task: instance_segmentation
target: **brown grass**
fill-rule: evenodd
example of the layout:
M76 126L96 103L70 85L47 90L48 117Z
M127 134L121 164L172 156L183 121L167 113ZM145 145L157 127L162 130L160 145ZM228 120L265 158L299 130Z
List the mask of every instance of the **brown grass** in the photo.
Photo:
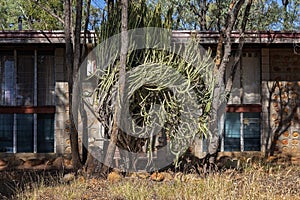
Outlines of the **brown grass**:
M227 170L206 176L188 175L181 175L181 177L166 181L158 182L151 181L150 178L146 179L132 178L122 178L118 181L110 181L99 179L85 179L81 176L70 183L61 183L58 178L55 184L49 185L44 184L42 177L35 183L30 185L23 190L18 190L14 199L23 199L27 200L36 199L48 199L67 200L72 199L76 200L99 199L133 199L131 200L142 199L172 200L183 199L189 200L196 199L216 199L220 200L225 199L281 199L300 199L300 166L268 165L252 165L246 166L241 171L233 170Z

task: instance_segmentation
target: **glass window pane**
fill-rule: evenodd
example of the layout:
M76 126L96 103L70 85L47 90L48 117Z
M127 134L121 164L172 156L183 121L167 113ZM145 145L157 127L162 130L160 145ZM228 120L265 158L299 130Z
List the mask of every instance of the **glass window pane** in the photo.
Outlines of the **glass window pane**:
M33 115L31 114L17 114L17 152L33 152Z
M50 105L54 105L54 92L55 88L54 87L55 83L54 76L54 56L50 54L54 52L47 52L43 51L38 53L38 77L37 75L38 81L38 104L39 106Z
M1 89L0 98L0 105L3 106L10 106L14 105L14 98L15 94L14 90L15 80L15 69L13 56L9 54L11 54L11 52L5 52L8 54L6 55L5 56L3 51L0 56L0 78L1 86L0 84Z
M260 57L259 53L255 52L246 52L242 58L243 64L242 68L243 90L243 104L260 104L261 102L261 98L260 89L261 91L260 83L261 79L260 74Z
M13 114L0 114L0 152L13 152Z
M244 143L244 150L247 151L260 151L260 113L244 113L243 116L243 123Z
M34 106L34 52L32 51L21 52L23 51L19 52L18 51L17 72L17 83L16 90L17 88L16 105Z
M37 136L37 150L39 153L43 153L54 152L54 114L38 114L38 126L37 131L38 129Z
M240 113L226 113L225 129L224 146L224 150L227 151L240 151L240 125L241 127L240 118Z

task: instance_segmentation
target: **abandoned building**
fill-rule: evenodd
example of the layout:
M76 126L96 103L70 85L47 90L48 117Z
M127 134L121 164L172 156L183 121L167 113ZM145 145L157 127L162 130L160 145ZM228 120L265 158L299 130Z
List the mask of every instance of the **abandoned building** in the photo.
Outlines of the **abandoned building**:
M65 56L64 33L60 31L8 31L0 32L0 137L0 159L7 159L13 156L24 160L47 157L55 157L70 154L70 144L68 131L65 124L68 120L68 88ZM266 152L272 145L272 138L275 133L279 136L275 146L277 152L300 153L300 33L270 32L250 32L245 34L245 43L230 98L226 110L225 134L220 136L220 152ZM219 35L215 32L196 32L202 47L215 49ZM184 43L195 31L173 31L173 42ZM237 45L239 33L232 33L233 55ZM204 146L201 140L197 148L199 152L203 150ZM98 133L90 133L96 137Z

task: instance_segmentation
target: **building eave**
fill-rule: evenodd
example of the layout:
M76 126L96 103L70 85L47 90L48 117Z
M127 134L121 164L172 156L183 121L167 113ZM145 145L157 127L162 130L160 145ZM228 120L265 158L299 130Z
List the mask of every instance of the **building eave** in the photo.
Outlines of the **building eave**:
M64 44L65 42L65 35L63 31L0 31L0 44ZM96 36L94 31L89 31L88 34L87 39L87 43L93 43L95 40ZM83 39L83 32L81 36Z
M0 31L0 44L65 44L65 37L64 32L60 30L56 31ZM300 43L300 32L291 32L269 31L263 31L257 32L253 31L251 32L246 32L244 36L246 44L285 44ZM207 31L205 32L184 30L180 31L174 30L172 32L172 42L179 43L187 43L189 38L193 37L197 37L197 38L201 44L217 44L219 37L219 32L211 31ZM96 33L93 31L89 31L87 38L87 43L94 43L97 39ZM239 42L240 34L239 32L232 32L231 37L233 45L234 44ZM81 37L83 38L83 32Z
M261 31L259 32L245 32L244 36L246 45L247 44L285 44L300 43L300 32L291 32L269 31ZM215 44L218 42L219 36L219 32L214 32L210 31L206 32L192 31L172 31L173 37L173 42L178 43L184 43L188 42L188 39L192 37L196 37L202 45L203 44ZM232 32L231 37L231 42L234 43L239 43L240 33L238 32Z

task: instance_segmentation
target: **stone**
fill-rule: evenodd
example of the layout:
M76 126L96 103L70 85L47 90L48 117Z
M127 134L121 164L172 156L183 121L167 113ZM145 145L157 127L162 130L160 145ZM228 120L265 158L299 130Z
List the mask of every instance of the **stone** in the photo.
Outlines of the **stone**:
M56 158L52 163L52 165L54 168L61 169L63 166L63 162L64 162L62 157L60 157Z
M154 172L150 177L151 180L154 181L160 182L164 180L165 177L164 177L162 173L156 172Z
M66 159L64 159L63 162L65 168L70 169L73 167L73 163L72 160Z
M5 166L9 163L5 161L0 159L0 168L1 166Z
M23 165L24 167L28 167L29 168L35 166L40 165L44 163L44 161L39 159L28 159L30 160L26 160Z
M120 181L122 177L121 176L118 172L112 171L114 172L109 173L107 179L108 181L113 183L118 182Z
M67 173L69 174L65 174L62 179L62 182L65 183L70 183L70 182L75 180L75 175L72 173Z

